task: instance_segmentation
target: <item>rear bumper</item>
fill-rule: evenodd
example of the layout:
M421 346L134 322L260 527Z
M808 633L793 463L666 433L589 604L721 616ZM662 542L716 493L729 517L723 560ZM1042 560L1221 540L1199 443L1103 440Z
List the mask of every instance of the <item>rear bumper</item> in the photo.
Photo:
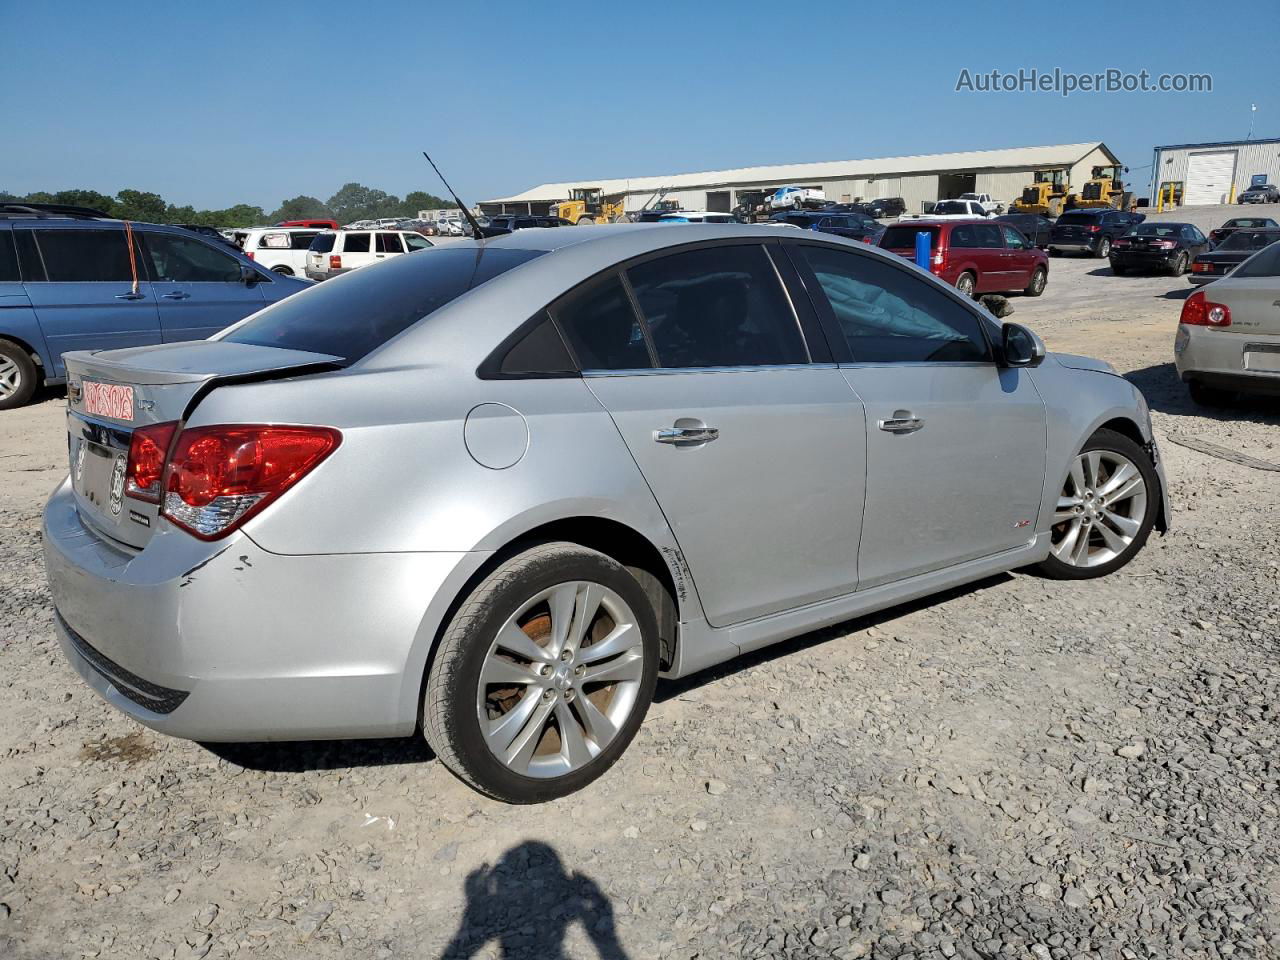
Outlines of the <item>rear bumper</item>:
M1118 251L1113 246L1109 258L1112 263L1123 267L1142 268L1169 268L1182 251L1178 250L1164 251L1145 251L1141 252L1125 251Z
M1266 350L1269 356L1280 358L1280 347L1280 336L1265 336L1232 332L1230 328L1218 330L1195 326L1179 325L1174 348L1176 369L1184 382L1194 380L1212 387L1241 392L1273 395L1280 394L1280 370L1249 369L1245 367L1247 355L1259 356ZM1263 348L1254 351L1250 347Z
M1194 286L1202 286L1212 282L1226 275L1225 273L1211 274L1202 274L1191 273L1186 275L1189 283Z
M160 529L142 553L124 553L82 526L66 482L49 498L44 517L44 554L60 642L69 662L92 688L116 708L161 733L202 741L318 739L407 735L415 729L423 665L447 596L445 586L478 564L479 554L447 553L284 556L265 551L241 532L208 545L171 529Z
M1082 241L1063 241L1050 239L1047 244L1048 249L1076 253L1087 252L1091 253L1095 252L1098 246L1098 240Z

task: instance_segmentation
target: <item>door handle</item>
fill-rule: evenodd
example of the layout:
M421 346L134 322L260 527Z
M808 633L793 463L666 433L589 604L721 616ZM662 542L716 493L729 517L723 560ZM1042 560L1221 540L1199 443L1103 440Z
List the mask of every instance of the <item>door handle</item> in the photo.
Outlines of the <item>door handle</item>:
M179 300L188 299L191 294L181 291L175 291L161 295L163 299Z
M115 299L128 300L139 300L144 299L144 295L140 293L135 293L131 292L122 294L115 295Z
M675 427L660 429L654 432L655 442L678 445L711 442L719 437L719 429L712 427L702 426L698 427Z
M913 416L904 411L896 411L893 418L883 419L878 421L879 430L897 434L911 433L922 429L924 425L924 420Z

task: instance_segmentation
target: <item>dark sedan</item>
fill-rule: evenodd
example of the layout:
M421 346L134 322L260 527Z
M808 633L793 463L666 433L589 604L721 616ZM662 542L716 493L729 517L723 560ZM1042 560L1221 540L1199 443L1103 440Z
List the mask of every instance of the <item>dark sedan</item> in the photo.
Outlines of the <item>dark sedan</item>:
M1280 227L1274 219L1266 217L1238 217L1227 220L1221 227L1210 230L1209 237L1212 244L1218 245L1236 230L1243 228L1257 228Z
M794 225L802 229L819 231L875 244L885 228L865 215L854 213L835 213L825 210L788 212L773 215L770 220Z
M1005 222L1016 228L1036 246L1042 249L1046 249L1048 245L1051 231L1053 226L1053 221L1040 214L1006 214L994 218L998 221Z
M1112 272L1118 276L1130 271L1164 270L1178 276L1186 272L1192 260L1209 249L1209 241L1194 224L1173 222L1146 222L1135 226L1113 242L1109 255Z
M1236 201L1241 204L1250 203L1269 203L1280 202L1280 187L1269 183L1264 183L1251 186L1240 193Z
M1208 251L1197 255L1192 263L1188 281L1194 285L1206 284L1227 274L1237 265L1261 249L1280 239L1280 225L1267 228L1253 229L1241 228L1234 231L1219 245Z

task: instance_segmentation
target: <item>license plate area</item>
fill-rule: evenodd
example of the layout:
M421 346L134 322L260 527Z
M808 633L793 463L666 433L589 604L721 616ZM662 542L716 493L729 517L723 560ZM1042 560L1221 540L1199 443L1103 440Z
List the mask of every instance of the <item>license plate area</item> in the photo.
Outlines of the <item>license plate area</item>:
M131 385L109 384L83 378L80 385L81 406L87 415L97 417L103 417L130 422L134 419L135 402L134 389Z
M124 473L128 455L131 431L113 425L71 414L68 418L68 448L70 475L73 489L80 503L104 519L116 522L124 510Z
M1280 373L1280 345L1251 343L1245 346L1243 357L1243 368L1250 371L1271 372Z

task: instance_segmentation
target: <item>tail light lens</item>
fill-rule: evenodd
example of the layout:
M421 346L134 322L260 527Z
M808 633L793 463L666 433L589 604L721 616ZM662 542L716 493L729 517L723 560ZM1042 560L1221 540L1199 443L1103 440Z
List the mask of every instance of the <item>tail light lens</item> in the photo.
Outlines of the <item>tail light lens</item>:
M250 260L255 260L255 251L247 251L243 254Z
M341 269L342 265L341 255L330 255L329 260L329 269Z
M131 498L151 503L160 503L161 482L166 462L166 456L176 428L176 422L168 422L135 429L131 438L126 470L125 494Z
M1127 247L1131 246L1131 242L1128 238L1120 237L1113 242L1113 246L1118 247Z
M1100 232L1100 225L1095 224L1088 227L1088 233L1096 233Z
M1177 248L1177 242L1172 240L1158 240L1153 243L1154 246L1160 249L1170 250Z
M211 540L225 536L269 504L321 462L341 443L341 433L328 427L249 425L222 425L186 429L179 435L165 471L163 486L165 491L162 512L169 520L200 539Z
M1231 316L1229 308L1225 305L1209 301L1206 297L1204 291L1197 291L1184 302L1180 317L1180 324L1222 327L1231 326Z
M1197 273L1208 272L1210 269L1209 264L1201 262L1194 262L1191 268L1192 272Z

